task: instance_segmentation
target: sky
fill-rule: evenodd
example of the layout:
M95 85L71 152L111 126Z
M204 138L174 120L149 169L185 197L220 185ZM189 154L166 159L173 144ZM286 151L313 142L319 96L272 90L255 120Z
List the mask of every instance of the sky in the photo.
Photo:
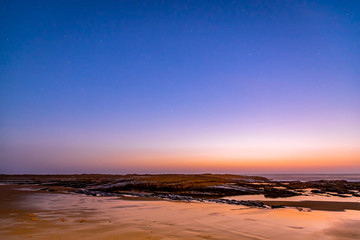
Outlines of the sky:
M239 173L360 173L360 1L255 1L154 1L31 1L3 0L0 8L0 173Z

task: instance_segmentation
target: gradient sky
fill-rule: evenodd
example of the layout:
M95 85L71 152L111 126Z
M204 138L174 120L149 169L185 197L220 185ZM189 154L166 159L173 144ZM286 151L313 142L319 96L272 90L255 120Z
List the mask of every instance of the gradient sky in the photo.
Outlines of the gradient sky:
M106 173L217 172L240 173L323 172L335 173L360 172L360 1L184 1L4 1L0 2L0 124L0 173Z

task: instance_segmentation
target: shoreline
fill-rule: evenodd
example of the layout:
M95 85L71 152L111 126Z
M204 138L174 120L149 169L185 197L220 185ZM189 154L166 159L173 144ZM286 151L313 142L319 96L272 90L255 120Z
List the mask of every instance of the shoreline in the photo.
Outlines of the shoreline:
M246 176L226 174L168 174L152 175L148 174L142 175L115 175L97 174L93 175L84 174L80 175L0 175L0 184L15 184L24 188L28 187L33 191L38 191L44 193L73 193L99 197L103 196L118 197L127 200L161 200L191 202L209 202L223 204L262 208L282 208L291 207L303 211L308 209L330 211L360 210L360 183L348 182L344 180L337 181L331 180L310 181L305 183L297 181L273 181L260 176ZM254 201L248 196L254 196ZM246 196L245 200L240 196ZM262 196L256 200L257 196Z
M360 223L360 212L351 210L341 211L299 211L293 208L281 208L277 209L259 208L211 202L191 202L168 200L157 200L146 198L127 197L123 198L103 196L99 197L67 192L61 187L56 191L50 191L39 190L39 186L29 185L0 185L0 238L8 240L29 238L44 239L102 239L106 240L115 239L172 239L203 240L207 239L222 240L229 239L254 240L287 239L291 238L296 240L307 239L311 240L320 239L328 240L333 239L353 239L360 236L358 230Z
M115 195L98 195L75 192L63 187L59 187L50 191L39 188L40 186L33 185L5 184L1 184L0 187L2 193L7 192L6 189L16 190L17 194L12 193L7 201L8 203L13 203L17 201L17 197L24 197L33 193L50 194L70 194L90 196L99 198L104 197L112 197L119 200L138 201L168 201L173 202L196 203L209 203L233 205L242 206L251 208L251 207L267 209L294 208L300 211L310 211L314 210L321 211L344 211L349 210L360 211L360 202L354 202L320 201L313 201L309 200L301 201L271 200L244 200L218 199L200 199L185 197L177 195L146 196L146 195L135 193L127 193ZM7 205L3 198L2 205Z

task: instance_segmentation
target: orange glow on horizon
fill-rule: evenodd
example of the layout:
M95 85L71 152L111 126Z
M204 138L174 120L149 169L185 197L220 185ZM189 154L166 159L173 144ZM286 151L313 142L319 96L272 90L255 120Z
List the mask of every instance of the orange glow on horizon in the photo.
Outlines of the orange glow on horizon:
M99 157L94 157L91 162L96 165L116 169L135 169L156 171L157 170L161 171L174 170L184 171L188 170L193 171L225 171L223 172L244 170L255 171L277 171L295 170L299 171L324 170L336 170L340 168L359 169L360 165L360 151L356 150L347 151L333 150L323 154L323 151L315 152L309 152L291 156L285 156L266 158L254 158L201 155L179 153L178 155L172 154L148 152L136 153L120 153L109 156ZM89 164L89 159L86 160Z

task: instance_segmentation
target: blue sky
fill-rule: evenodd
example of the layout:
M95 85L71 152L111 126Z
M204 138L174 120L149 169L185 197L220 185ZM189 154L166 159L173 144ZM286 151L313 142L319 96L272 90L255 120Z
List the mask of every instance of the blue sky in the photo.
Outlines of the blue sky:
M360 2L356 1L54 1L3 1L0 7L0 92L1 168L5 172L74 172L143 171L157 172L164 158L174 162L174 166L161 167L161 171L186 171L176 167L201 155L203 167L195 171L208 171L206 159L221 161L231 158L239 172L256 170L241 165L251 159L263 159L266 154L281 158L285 155L289 163L303 157L311 159L336 154L343 157L330 160L343 163L344 172L360 170L360 164L354 164L360 157L360 79ZM107 169L92 163L102 160ZM308 169L297 169L293 166L290 171L312 170L310 164ZM281 166L270 171L283 171ZM112 160L105 160L109 154Z

